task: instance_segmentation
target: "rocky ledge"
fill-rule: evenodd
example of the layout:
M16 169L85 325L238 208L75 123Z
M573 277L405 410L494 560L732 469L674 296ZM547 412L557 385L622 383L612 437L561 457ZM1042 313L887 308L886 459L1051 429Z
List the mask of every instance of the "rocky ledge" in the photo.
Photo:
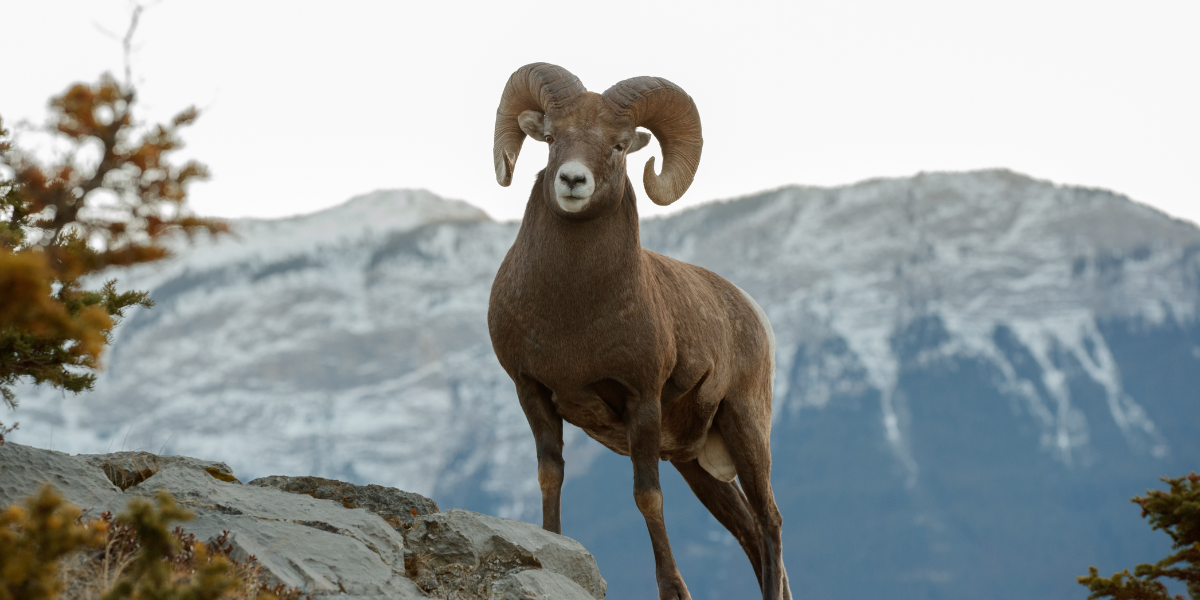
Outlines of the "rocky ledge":
M234 558L253 555L274 580L303 590L314 598L471 599L506 600L603 600L607 588L591 554L579 543L530 524L457 509L441 511L433 501L417 494L375 485L362 486L313 477L270 476L242 484L226 464L185 457L161 456L143 452L122 452L100 455L74 455L9 443L0 447L0 509L35 493L42 483L52 483L64 497L94 516L106 511L119 514L133 497L152 497L164 489L197 516L180 526L200 540L209 540L228 530Z

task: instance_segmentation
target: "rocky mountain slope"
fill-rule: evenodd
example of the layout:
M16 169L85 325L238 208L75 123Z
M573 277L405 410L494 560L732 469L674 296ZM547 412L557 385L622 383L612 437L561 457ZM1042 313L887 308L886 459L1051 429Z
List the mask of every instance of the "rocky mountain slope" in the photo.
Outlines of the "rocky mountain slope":
M839 189L787 187L642 223L644 246L714 270L754 295L770 317L778 337L773 476L785 523L785 555L794 589L816 597L1059 597L1083 591L1072 582L1090 563L1110 572L1166 553L1126 501L1164 475L1186 472L1200 463L1200 324L1200 229L1107 191L1059 186L1002 170L869 181ZM440 502L537 522L538 494L531 438L509 382L490 352L485 319L489 283L519 227L425 192L375 192L321 213L286 220L237 222L238 238L186 248L172 264L120 274L122 286L151 290L157 304L122 323L96 393L76 398L45 390L21 389L19 442L76 452L135 447L219 459L250 476L297 472L400 487L430 495ZM650 598L654 590L648 540L630 496L628 463L569 428L563 530L594 551L615 597ZM685 577L697 598L742 597L754 580L739 550L664 464L669 525Z

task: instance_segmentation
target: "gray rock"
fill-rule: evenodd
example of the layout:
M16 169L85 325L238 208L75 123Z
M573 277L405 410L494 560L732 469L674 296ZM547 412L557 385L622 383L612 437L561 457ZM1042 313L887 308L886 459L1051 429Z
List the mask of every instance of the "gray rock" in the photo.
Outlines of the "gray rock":
M531 569L513 573L495 583L492 590L491 600L594 600L594 597L573 580L560 574L544 570Z
M183 529L202 539L209 539L226 530L230 531L236 559L253 554L269 574L282 583L302 588L307 592L341 592L360 595L396 595L417 593L415 585L404 577L404 542L402 536L377 515L362 509L346 509L337 503L269 488L247 486L219 481L183 464L170 465L126 492L126 496L152 496L164 489L198 516L192 521L182 524Z
M396 488L376 485L358 485L312 476L268 476L249 481L248 486L272 487L293 493L308 495L315 498L333 500L348 508L364 508L380 516L397 530L407 530L401 525L411 525L417 516L438 513L439 509L434 501L419 494L403 491Z
M222 481L237 482L230 467L222 462L212 462L184 456L162 456L142 451L124 451L99 455L77 455L93 466L100 468L113 484L123 490L138 484L169 465L177 465L204 472Z
M401 592L397 594L381 595L363 595L347 594L311 595L312 598L335 600L429 600L429 598L414 588L412 592Z
M450 509L442 513L418 517L407 535L406 572L425 592L447 598L471 598L470 593L495 592L500 581L527 570L538 569L563 576L593 598L603 599L607 585L599 573L593 556L579 543L569 538L551 533L529 523L493 517L459 509ZM531 575L504 585L513 589L527 579L550 587L552 580Z
M9 442L0 447L0 509L35 494L43 483L50 483L69 501L88 511L94 516L119 504L121 499L121 491L108 480L103 473L81 458L50 450L40 449Z
M603 599L606 587L593 558L579 543L526 523L454 509L439 513L433 500L382 486L360 486L313 477L269 477L241 486L226 465L184 457L163 457L141 452L75 456L10 443L0 448L0 506L33 494L44 481L53 484L72 502L94 511L121 512L132 498L153 497L163 489L197 516L179 526L201 540L210 540L226 532L233 559L255 558L270 578L317 598L354 600L438 598L444 600L574 600ZM127 487L123 493L113 482Z
M334 594L311 594L310 598L317 598L323 600L425 600L429 600L429 597L424 595L414 587L411 591L407 591L385 595Z

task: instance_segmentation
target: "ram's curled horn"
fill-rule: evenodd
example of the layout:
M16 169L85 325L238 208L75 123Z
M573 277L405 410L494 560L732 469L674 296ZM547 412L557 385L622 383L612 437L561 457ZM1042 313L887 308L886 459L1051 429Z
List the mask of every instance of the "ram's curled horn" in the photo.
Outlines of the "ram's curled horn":
M503 91L496 117L493 151L497 182L506 188L511 182L516 161L525 136L518 123L518 116L525 111L532 110L544 113L548 110L560 108L587 90L578 78L563 68L547 63L533 63L522 67L511 75Z
M699 113L691 97L678 86L662 78L643 76L624 80L614 85L602 94L607 105L619 115L631 117L635 125L649 129L660 142L664 161L661 176L654 173L654 157L645 164L644 183L648 196L658 205L669 205L682 196L692 183L700 160L703 143Z

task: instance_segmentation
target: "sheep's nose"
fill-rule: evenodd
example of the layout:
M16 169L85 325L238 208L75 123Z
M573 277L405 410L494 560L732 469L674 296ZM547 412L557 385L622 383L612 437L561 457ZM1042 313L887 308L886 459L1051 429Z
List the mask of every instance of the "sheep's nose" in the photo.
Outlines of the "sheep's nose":
M582 209L595 190L595 179L591 171L582 163L576 160L571 160L560 166L554 179L554 190L559 202L567 212L578 212Z
M559 179L565 183L568 187L572 189L576 187L587 183L587 178L586 174L578 173L559 173Z

